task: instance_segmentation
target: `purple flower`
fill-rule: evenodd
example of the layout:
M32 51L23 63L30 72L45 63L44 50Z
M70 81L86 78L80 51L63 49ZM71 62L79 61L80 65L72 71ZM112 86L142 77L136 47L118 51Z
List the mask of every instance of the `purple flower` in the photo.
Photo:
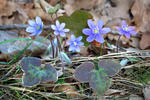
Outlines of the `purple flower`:
M104 40L103 35L111 31L111 29L109 28L102 28L104 24L105 23L101 20L99 20L95 26L94 22L92 20L88 20L88 24L89 28L86 28L81 31L86 35L89 35L87 39L85 39L89 42L93 42L91 41L96 40L97 42L104 43Z
M33 20L28 20L28 22L29 26L26 28L26 32L32 33L30 35L30 36L39 35L40 35L43 29L43 23L40 17L36 16L36 20L35 21Z
M60 25L60 23L57 19L56 21L56 27L55 25L51 25L51 27L54 31L55 36L56 35L59 35L63 37L67 36L66 35L65 32L69 32L69 29L64 29L65 25L65 23L61 23Z
M122 27L116 27L116 29L120 32L117 32L121 35L124 35L128 38L130 38L130 34L131 34L135 35L137 33L134 31L135 27L133 26L129 26L127 25L125 20L123 20L122 23Z
M82 36L80 36L76 38L75 37L74 35L71 35L71 40L70 40L66 43L71 46L69 46L69 51L71 51L75 52L73 51L80 52L80 50L79 46L81 46L85 44L83 42L79 42L82 40Z

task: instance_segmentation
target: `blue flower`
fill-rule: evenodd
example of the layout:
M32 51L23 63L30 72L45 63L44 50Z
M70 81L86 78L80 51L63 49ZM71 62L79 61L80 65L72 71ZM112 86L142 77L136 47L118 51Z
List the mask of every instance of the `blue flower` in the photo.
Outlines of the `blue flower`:
M86 28L81 31L86 35L89 35L87 39L85 39L89 42L93 42L91 41L96 40L97 42L104 43L104 40L103 35L109 32L111 32L111 29L109 28L102 28L104 24L105 23L101 20L99 20L95 26L94 22L92 20L88 20L88 24L89 28Z
M57 19L56 22L56 27L55 25L51 25L51 27L54 31L55 36L56 35L59 35L63 37L64 37L67 35L64 33L69 32L69 29L64 29L65 25L65 23L61 23L60 25L60 23Z
M66 43L71 46L69 46L69 51L71 51L75 52L73 51L80 52L80 50L79 46L81 46L85 44L83 42L79 42L82 40L82 36L77 37L77 38L73 35L71 35L71 40L70 40Z
M43 23L40 17L36 16L36 20L35 21L33 20L28 20L28 22L29 26L26 28L26 32L32 33L30 35L30 36L39 35L42 33L43 27Z
M121 35L124 35L128 38L130 38L130 34L131 34L135 35L137 33L134 31L135 27L133 26L129 26L127 25L125 20L123 20L122 23L122 27L116 27L116 29L120 32L117 32Z

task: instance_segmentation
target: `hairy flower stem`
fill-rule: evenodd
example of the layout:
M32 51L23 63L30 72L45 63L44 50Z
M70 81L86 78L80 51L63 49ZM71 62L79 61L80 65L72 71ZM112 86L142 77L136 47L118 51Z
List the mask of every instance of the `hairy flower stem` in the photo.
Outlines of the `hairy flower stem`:
M56 36L58 45L59 53L64 50L62 48L61 46L60 37L58 36ZM62 64L62 68L63 74L65 72L64 69L64 62L61 56L60 60L61 59Z
M100 56L104 55L103 54L103 50L104 44L100 44Z
M61 46L60 37L58 35L57 38L58 44L59 52L63 51L63 48ZM64 66L64 62L62 58L61 56L62 68L63 73L65 73ZM58 18L57 12L56 11L55 16L56 14L56 21Z
M121 35L120 34L116 43L117 49L117 54L119 51L119 44Z
M54 24L54 20L52 15L50 15L52 20L52 24Z
M54 52L54 47L53 42L51 37L49 35L49 39L51 43L52 49L52 55L53 53L52 57L55 58L57 56L54 54L55 50Z
M55 13L56 17L56 21L58 17L57 12L55 12Z

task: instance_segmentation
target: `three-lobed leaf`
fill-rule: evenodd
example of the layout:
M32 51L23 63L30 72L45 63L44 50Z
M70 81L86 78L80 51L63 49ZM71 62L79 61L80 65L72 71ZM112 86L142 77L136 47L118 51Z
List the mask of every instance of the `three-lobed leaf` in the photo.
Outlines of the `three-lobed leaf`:
M90 87L100 95L103 95L104 94L106 90L108 90L111 84L110 80L109 79L106 74L101 71L103 70L93 70L91 73L91 78L89 82Z
M26 57L22 59L21 62L22 69L24 72L22 81L24 86L27 87L31 87L37 85L42 82L42 83L45 82L49 82L53 81L53 82L57 81L58 75L57 77L57 72L55 68L48 64L47 63L44 67L40 65L42 64L40 63L42 63L40 59L35 57Z
M89 82L90 87L99 94L102 95L105 93L105 92L110 86L111 81L110 80L108 76L108 75L111 76L117 73L121 68L120 64L114 61L110 60L102 60L98 62L98 67L99 65L98 69L95 68L93 63L91 62L86 62L81 64L75 71L74 76L78 81L83 82Z

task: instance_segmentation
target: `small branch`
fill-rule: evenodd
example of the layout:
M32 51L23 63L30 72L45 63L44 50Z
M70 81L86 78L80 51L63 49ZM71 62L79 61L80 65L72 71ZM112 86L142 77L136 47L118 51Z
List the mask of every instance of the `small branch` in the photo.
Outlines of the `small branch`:
M0 25L0 30L4 30L17 29L24 29L28 27L30 25L26 24L11 24L9 25ZM51 26L49 25L44 25L44 29L51 29Z

